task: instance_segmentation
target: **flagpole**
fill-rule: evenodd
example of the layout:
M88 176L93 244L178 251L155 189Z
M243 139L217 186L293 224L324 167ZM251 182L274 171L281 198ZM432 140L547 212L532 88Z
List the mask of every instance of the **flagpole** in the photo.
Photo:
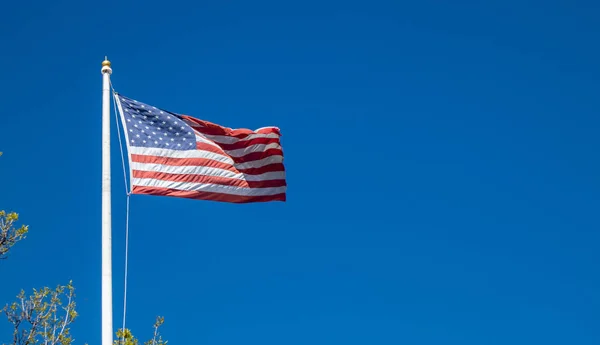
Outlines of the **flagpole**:
M111 178L110 155L110 76L112 72L110 61L106 57L103 62L101 71L103 76L102 103L102 303L102 322L101 345L113 345L112 292L111 230Z

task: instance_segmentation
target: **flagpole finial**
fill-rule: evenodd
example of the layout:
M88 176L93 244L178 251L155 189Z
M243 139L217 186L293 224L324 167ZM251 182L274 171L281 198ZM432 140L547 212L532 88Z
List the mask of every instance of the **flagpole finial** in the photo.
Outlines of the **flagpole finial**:
M108 60L106 56L103 62L102 63L102 70L101 70L103 74L106 73L111 74L112 72L111 66L111 62Z

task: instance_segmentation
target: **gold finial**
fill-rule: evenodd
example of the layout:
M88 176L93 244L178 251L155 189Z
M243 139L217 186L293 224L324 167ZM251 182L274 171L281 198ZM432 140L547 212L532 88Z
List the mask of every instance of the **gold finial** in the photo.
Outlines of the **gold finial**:
M106 56L105 55L105 59L102 63L102 66L110 67L111 66L111 62L108 60Z

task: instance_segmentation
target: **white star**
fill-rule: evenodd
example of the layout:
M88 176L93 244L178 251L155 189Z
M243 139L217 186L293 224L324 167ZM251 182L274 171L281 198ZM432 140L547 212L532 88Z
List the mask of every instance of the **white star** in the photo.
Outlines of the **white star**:
M163 114L163 111L160 111L160 114Z
M169 146L169 143L167 141L166 146Z
M180 147L182 145L178 143L177 146Z
M128 122L131 122L131 119L127 119Z
M142 133L145 133L144 130L141 130Z
M145 119L147 119L147 116L145 115L142 117Z
M137 128L138 126L139 125L135 125L133 126Z
M133 130L131 129L128 130L131 132L133 132Z
M152 132L153 135L156 135L156 132Z
M162 123L163 125L167 123L165 122L164 120Z
M143 122L141 121L137 121L141 124Z
M156 144L158 144L158 142L156 141L153 142Z
M141 136L138 134L135 136L138 138Z
M149 123L154 124L154 122L152 121Z
M167 119L171 119L171 117L169 116L167 116Z
M183 138L184 142L186 139L187 138Z
M145 108L145 106L143 105L140 106L143 108Z
M191 146L192 144L190 141L189 145Z
M146 143L145 139L144 141L143 139L143 143Z
M183 126L181 126L181 129L184 130L186 128Z
M134 143L134 140L131 140L132 143Z
M169 127L169 130L172 130L173 128L174 127Z
M162 137L159 137L159 140L163 140Z
M153 137L149 136L148 135L148 139L151 139Z
M132 118L135 118L137 116L133 115L132 114Z
M144 128L149 129L149 127L147 126Z
M172 139L171 137L171 141L174 141L173 137Z
M179 136L180 133L176 133L176 136Z

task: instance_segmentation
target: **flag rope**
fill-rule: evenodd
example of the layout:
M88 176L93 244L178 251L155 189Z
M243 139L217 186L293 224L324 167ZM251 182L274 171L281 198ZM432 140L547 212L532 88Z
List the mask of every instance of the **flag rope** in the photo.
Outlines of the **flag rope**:
M123 345L125 344L125 332L124 332L126 324L126 318L127 296L128 260L128 255L129 233L129 225L130 203L130 195L128 192L126 199L126 225L125 248L125 262L124 285L124 289L123 312L123 321L122 325L123 335L122 337Z
M127 176L121 136L118 113L116 102L116 92L111 81L110 86L113 93L113 102L115 114L115 118L119 143L119 147L121 155L126 195L126 213L125 236L125 256L124 279L123 309L122 332L123 330L121 344L125 345L125 333L126 321L127 299L128 266L129 229L130 201L131 192L128 187Z
M124 177L125 187L127 195L130 195L130 192L128 188L128 184L126 171L124 155L123 151L123 147L120 130L118 112L116 102L116 98L115 96L116 92L111 81L110 85L113 92L113 103L115 115L115 119L116 123L118 136L120 152L122 161L122 165Z

